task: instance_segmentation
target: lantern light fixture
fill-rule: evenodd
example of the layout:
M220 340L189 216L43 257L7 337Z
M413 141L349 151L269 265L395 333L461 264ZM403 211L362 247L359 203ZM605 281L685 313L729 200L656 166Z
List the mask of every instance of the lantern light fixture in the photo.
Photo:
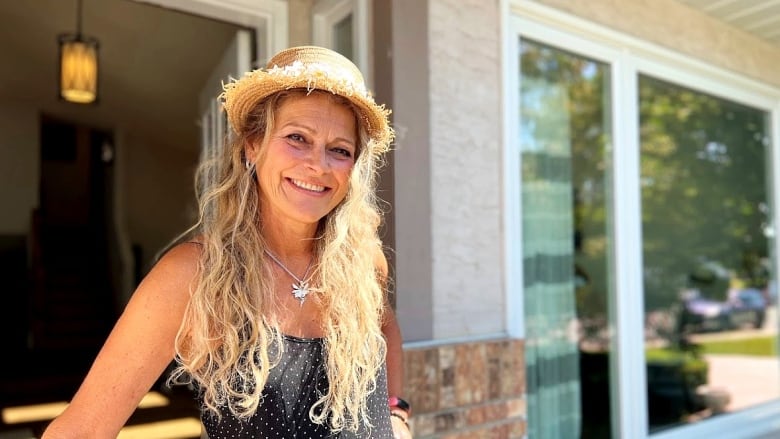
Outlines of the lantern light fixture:
M58 93L60 99L70 102L82 104L96 103L98 96L98 54L99 44L96 38L83 35L81 27L82 21L82 0L77 0L77 22L76 33L66 33L58 35L59 51L59 64Z

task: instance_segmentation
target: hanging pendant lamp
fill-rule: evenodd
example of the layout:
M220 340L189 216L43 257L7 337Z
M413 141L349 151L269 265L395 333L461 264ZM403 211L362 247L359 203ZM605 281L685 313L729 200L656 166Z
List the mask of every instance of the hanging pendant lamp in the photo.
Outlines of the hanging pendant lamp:
M70 102L82 104L96 103L98 96L98 51L99 47L98 40L92 37L86 36L81 33L82 8L82 0L77 0L77 24L76 33L67 33L58 35L59 51L59 63L58 94L60 99Z

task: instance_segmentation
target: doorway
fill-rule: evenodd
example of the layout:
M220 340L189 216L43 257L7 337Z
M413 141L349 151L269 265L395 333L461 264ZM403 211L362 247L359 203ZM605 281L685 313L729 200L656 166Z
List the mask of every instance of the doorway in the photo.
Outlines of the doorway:
M88 368L117 317L116 293L118 257L112 213L113 175L113 135L107 131L46 116L40 118L40 161L39 206L33 213L33 222L30 237L30 277L28 327L25 355L21 356L19 375L27 387L28 394L34 394L37 386L44 392L70 395ZM40 380L39 367L49 367L50 358L58 358L57 375L48 380Z

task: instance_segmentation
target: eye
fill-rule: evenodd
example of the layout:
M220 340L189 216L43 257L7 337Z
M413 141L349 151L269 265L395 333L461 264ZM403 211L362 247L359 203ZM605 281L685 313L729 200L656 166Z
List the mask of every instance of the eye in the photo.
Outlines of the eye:
M287 138L295 142L305 142L305 138L301 135L297 133L293 133L288 135Z
M337 148L332 148L331 151L346 158L352 158L352 152L349 150L344 148L336 147Z

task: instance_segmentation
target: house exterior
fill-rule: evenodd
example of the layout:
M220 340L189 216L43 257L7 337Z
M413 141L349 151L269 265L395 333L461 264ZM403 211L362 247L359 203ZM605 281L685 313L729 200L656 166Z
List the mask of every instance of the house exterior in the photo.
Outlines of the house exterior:
M378 100L392 109L397 140L382 175L381 195L389 204L384 235L392 268L395 310L405 338L405 397L412 402L414 438L656 438L713 437L754 438L780 431L776 414L780 407L780 361L777 345L777 218L780 205L780 75L780 5L773 1L625 0L230 0L151 0L142 2L235 23L252 31L252 56L259 65L273 52L289 45L315 43L347 52L366 73ZM3 204L25 209L35 205L35 186L21 195L5 190ZM159 232L119 221L133 239L163 245ZM223 129L207 95L201 99L202 126ZM753 309L737 299L744 290L759 291L760 305ZM118 195L118 213L142 209ZM15 166L32 163L13 154ZM746 353L744 345L763 345Z
M724 355L701 354L702 381L689 377L676 384L654 346L674 346L680 339L699 343L722 332L699 335L678 327L681 290L692 289L701 267L719 260L717 282L704 276L700 289L720 301L741 282L770 291L772 281L745 274L761 265L776 273L773 213L756 222L738 215L731 220L756 229L731 235L719 224L731 215L726 199L777 207L773 167L777 160L778 78L775 72L780 63L777 41L759 34L774 6L759 2L626 1L393 2L393 19L401 26L414 15L414 24L393 35L395 124L402 133L393 157L397 312L407 339L407 392L417 408L414 424L417 437L723 437L758 437L776 430L778 350L763 358L748 357L728 348ZM730 173L743 166L755 169L760 179L748 182ZM759 131L742 131L740 114L756 122ZM756 155L737 166L735 159L753 148ZM744 370L769 369L757 382ZM775 344L776 323L761 329ZM733 333L755 338L754 329L741 328ZM714 241L725 245L723 254L708 245ZM732 402L723 410L716 402L724 398ZM775 309L776 295L769 294L770 310ZM756 258L756 264L745 263L748 252Z

